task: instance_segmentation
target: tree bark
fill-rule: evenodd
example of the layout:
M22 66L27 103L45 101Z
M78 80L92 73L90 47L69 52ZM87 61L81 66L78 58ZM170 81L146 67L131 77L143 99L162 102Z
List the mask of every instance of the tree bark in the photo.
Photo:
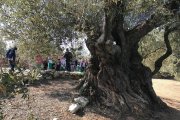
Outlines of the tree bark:
M165 108L166 104L161 101L156 95L152 86L152 73L150 69L146 67L142 64L142 58L138 52L138 44L141 35L134 36L134 32L127 33L123 28L124 17L123 14L123 5L120 1L116 4L112 3L110 7L106 7L105 11L104 20L103 30L101 36L97 39L92 40L88 39L86 43L91 53L92 57L90 60L90 64L87 69L86 74L77 88L79 89L81 94L89 97L93 101L100 103L100 104L118 111L122 114L127 113L127 112L141 114L145 109L145 111L149 110L153 108ZM134 41L132 45L132 37L128 36L133 36ZM153 28L146 26L148 30ZM146 34L145 32L141 34Z

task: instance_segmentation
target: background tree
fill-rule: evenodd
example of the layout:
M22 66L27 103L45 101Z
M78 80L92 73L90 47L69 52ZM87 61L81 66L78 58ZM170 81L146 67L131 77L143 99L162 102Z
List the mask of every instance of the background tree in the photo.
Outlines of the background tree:
M66 14L66 10L61 8L65 7L63 1L59 1L58 3L53 1L31 0L30 1L22 0L15 1L9 0L2 0L1 3L1 25L2 23L1 30L2 34L11 38L11 40L15 40L17 44L18 42L19 48L19 54L25 57L25 55L30 55L29 57L34 58L31 56L34 56L37 51L37 50L42 54L50 55L51 54L57 54L57 52L62 53L62 51L61 44L66 40L70 41L74 39L77 35L72 26L74 22L73 18L70 14Z

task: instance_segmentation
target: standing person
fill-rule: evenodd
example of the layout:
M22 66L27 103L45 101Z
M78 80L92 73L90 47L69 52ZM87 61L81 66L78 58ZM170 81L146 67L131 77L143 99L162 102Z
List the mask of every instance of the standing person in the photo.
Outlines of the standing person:
M60 70L64 71L66 67L66 61L64 57L63 57L60 59L61 63L61 69Z
M66 60L66 69L67 71L71 71L71 67L70 63L72 58L72 53L68 50L70 49L66 49L66 51L64 55L64 57Z
M81 68L81 72L84 72L86 65L86 63L84 59L83 59L80 64Z
M75 59L71 62L71 66L72 70L71 68L72 71L76 71L77 63L76 64L76 59Z
M51 57L48 57L48 69L50 69L48 70L53 69L53 61Z
M38 53L35 57L36 64L37 68L41 68L41 66L43 63L43 59L41 55L39 54Z
M8 60L11 70L14 71L15 63L16 57L16 53L17 47L16 46L12 48L7 51L6 56L6 57Z
M76 72L77 70L78 60L76 58L74 61L75 69Z
M56 63L54 59L52 59L52 69L55 69L56 67Z
M59 58L58 61L57 61L55 70L58 71L60 71L61 66L61 62Z
M85 69L86 69L89 63L89 62L86 58L85 65Z
M47 70L48 66L48 58L47 58L43 60L43 70Z

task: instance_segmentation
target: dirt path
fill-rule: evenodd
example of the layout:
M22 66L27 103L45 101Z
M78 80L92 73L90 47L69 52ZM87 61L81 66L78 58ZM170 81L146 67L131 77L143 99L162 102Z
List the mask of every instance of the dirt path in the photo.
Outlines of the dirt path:
M180 82L175 81L171 80L170 80L154 79L153 82L153 86L158 96L160 96L163 101L164 101L170 106L177 109L178 110L180 110Z
M39 85L31 87L29 87L30 91L30 96L29 100L25 100L19 97L22 97L19 95L12 99L6 100L3 102L3 106L2 111L3 109L4 120L36 120L34 119L41 120L56 120L53 118L58 118L58 120L109 120L113 119L115 115L109 111L102 109L98 110L97 111L97 107L87 107L78 117L78 115L74 115L68 112L67 110L69 106L72 102L73 98L77 96L77 93L72 90L73 86L78 83L77 82L76 80L58 80L54 81L51 81L44 84ZM153 80L153 84L156 91L159 96L169 105L179 110L180 110L180 82L176 82L167 80ZM173 117L169 116L169 120L178 120L178 116L176 115L179 113L178 110L176 114L175 112L175 117ZM161 120L157 114L157 119L155 120ZM91 109L95 108L96 110ZM145 120L149 120L148 118ZM32 119L29 118L34 118Z
M30 91L30 95L29 100L26 100L22 99L20 95L19 95L12 99L6 100L4 102L3 106L3 110L4 120L53 120L54 118L58 118L58 120L110 120L110 119L95 113L88 108L83 112L87 113L81 117L82 116L74 115L72 114L67 111L70 104L71 104L74 97L78 94L72 90L72 89L74 85L78 81L74 80L67 80L69 81L63 80L57 80L55 81L50 81L47 83L31 87L29 87ZM32 118L34 119L29 119Z
M173 111L170 115L159 113L158 112L157 115L158 117L158 113L159 114L163 117L163 115L166 119L167 120L180 120L180 82L178 81L171 80L159 79L153 79L153 86L156 93L167 105L175 109ZM164 119L165 118L161 119L164 120ZM160 117L159 119L161 120Z

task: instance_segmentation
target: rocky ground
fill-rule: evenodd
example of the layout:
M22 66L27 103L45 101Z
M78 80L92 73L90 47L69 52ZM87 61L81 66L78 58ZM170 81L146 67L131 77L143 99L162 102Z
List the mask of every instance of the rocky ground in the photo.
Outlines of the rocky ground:
M4 118L3 120L109 120L118 119L115 114L110 111L103 108L99 108L96 106L88 105L85 109L78 113L78 115L71 114L71 113L67 111L69 106L72 102L73 98L78 96L76 92L72 89L77 83L77 80L66 80L58 79L56 80L47 81L29 87L29 99L23 99L22 100L21 95L18 95L14 98L9 99L1 100L2 107L2 111ZM161 80L155 79L157 80L153 80L153 84L156 91L159 96L170 106L176 109L172 113L168 115L164 113L158 112L160 113L155 113L152 120L179 120L180 116L180 103L180 82L169 80ZM126 120L134 120L134 118L130 116L126 118L124 119ZM151 120L148 118L144 118L144 120Z

